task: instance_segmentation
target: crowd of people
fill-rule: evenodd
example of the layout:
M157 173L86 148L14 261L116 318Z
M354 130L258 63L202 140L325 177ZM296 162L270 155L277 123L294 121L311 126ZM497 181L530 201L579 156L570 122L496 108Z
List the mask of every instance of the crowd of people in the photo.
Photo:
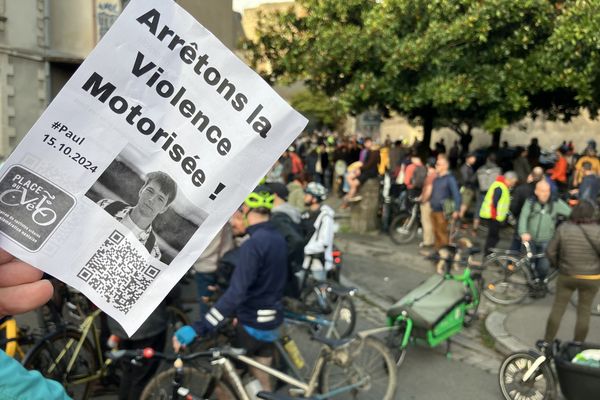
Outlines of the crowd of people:
M371 179L380 185L383 209L391 197L403 197L420 204L422 231L421 252L431 258L452 240L456 231L461 228L474 238L483 222L488 232L483 248L487 254L499 243L501 229L510 221L514 226L511 249L520 250L522 241L529 242L536 252L547 252L548 256L536 263L536 272L541 280L553 265L563 272L558 281L556 298L545 338L550 341L556 333L567 301L574 289L580 292L575 340L586 338L589 322L589 310L600 285L600 229L598 225L598 197L600 190L600 165L595 142L590 140L581 154L576 154L571 143L563 143L550 156L543 154L535 138L527 148L510 149L506 142L498 149L469 151L467 142L455 142L448 152L443 140L435 144L434 149L423 152L418 142L410 146L401 141L377 144L370 138L348 137L322 133L302 136L282 154L260 185L246 199L192 267L200 305L199 319L192 325L180 328L172 339L175 350L192 343L196 337L210 335L230 318L235 318L236 326L232 343L247 350L258 362L269 365L282 320L283 296L298 296L304 275L310 273L318 280L325 280L333 268L334 208L324 203L328 196L340 196L342 209L362 201L361 188ZM163 302L132 338L127 337L114 321L109 320L106 335L121 348L160 347L165 341L165 306ZM158 367L157 363L148 363L141 367L124 369L119 399L136 399ZM13 262L6 254L0 281L9 290L25 290L38 276L23 276L21 281L2 282ZM23 311L43 302L45 297L18 306L0 303L0 315ZM254 368L251 372L265 390L271 390L269 377ZM389 222L390 215L382 209L382 228ZM557 228L562 218L569 220ZM50 384L46 390L58 390ZM30 379L40 381L37 374Z

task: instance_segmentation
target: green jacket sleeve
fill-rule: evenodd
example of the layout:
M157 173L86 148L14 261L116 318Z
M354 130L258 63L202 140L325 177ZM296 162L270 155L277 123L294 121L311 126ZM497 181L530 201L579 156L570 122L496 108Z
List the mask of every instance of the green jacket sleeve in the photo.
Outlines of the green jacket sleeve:
M519 217L518 228L518 234L521 235L525 233L530 233L529 231L528 222L531 210L531 204L529 200L526 200L522 207L521 212Z
M0 399L7 400L68 400L70 399L58 382L44 378L39 372L26 370L22 365L15 360L9 357L0 349Z
M565 201L559 199L555 204L557 214L560 215L567 217L570 216L572 210L571 209Z

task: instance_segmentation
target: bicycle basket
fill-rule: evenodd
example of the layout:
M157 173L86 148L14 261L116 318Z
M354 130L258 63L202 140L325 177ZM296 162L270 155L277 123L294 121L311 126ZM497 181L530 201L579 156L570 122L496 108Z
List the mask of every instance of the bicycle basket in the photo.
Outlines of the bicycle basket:
M567 400L576 400L591 399L590 395L594 393L600 393L600 368L577 364L571 362L575 355L586 349L600 349L600 344L569 342L564 342L555 356L556 370L562 393Z

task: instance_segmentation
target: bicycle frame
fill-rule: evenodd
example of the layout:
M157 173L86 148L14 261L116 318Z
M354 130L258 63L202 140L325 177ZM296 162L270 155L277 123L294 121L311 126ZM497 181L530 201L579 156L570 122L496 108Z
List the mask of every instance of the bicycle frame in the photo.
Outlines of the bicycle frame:
M100 368L92 375L72 381L70 384L75 385L82 384L99 379L105 374L108 367L113 360L107 359L105 361L102 353L99 333L95 326L95 318L100 315L102 311L97 309L85 318L79 327L81 335L79 340L69 339L67 343L57 356L52 366L49 368L48 373L52 373L55 367L59 365L61 361L68 351L75 345L74 351L67 365L65 373L67 375L70 373L78 357L84 343L87 339L91 330L94 345L98 359L100 362Z
M221 356L214 360L211 364L220 366L235 388L242 400L250 400L241 380L237 373L233 364L228 357L231 357L245 364L260 370L296 388L301 392L303 396L321 400L327 399L337 395L351 391L365 384L368 379L367 377L355 383L321 394L314 394L318 387L318 378L325 363L326 356L333 351L328 350L326 346L322 346L319 356L313 368L308 382L302 381L268 366L262 364L247 356L231 354L227 357Z

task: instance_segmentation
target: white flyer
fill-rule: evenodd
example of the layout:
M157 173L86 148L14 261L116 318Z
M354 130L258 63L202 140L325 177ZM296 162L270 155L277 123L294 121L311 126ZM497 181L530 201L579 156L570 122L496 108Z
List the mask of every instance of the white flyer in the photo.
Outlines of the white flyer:
M0 247L81 291L93 302L122 325L131 336L186 272L227 220L275 161L305 126L307 121L276 94L274 90L175 2L160 0L133 0L20 143L0 171Z

